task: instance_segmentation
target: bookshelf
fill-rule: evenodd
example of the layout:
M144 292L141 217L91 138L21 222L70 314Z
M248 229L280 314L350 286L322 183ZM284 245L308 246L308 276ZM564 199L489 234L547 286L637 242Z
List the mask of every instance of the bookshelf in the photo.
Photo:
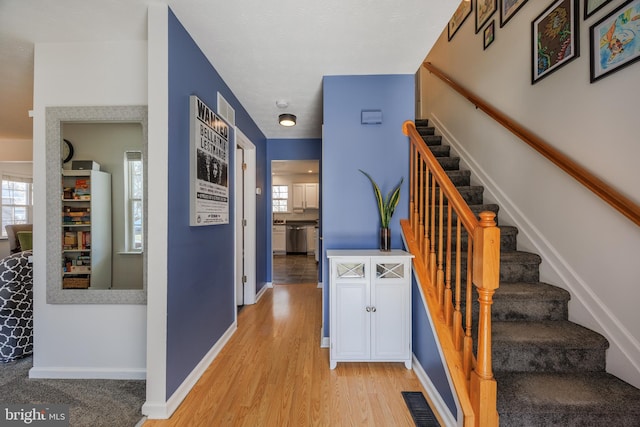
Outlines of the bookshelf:
M62 289L111 289L112 240L111 229L111 174L95 170L62 170L62 210L61 215L62 237Z

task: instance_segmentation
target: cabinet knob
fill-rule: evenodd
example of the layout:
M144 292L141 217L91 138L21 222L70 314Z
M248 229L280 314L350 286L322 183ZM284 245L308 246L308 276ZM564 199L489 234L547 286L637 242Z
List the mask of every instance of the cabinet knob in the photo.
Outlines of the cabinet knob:
M374 312L376 312L376 308L375 307L371 307L371 311Z
M371 307L367 306L366 309L367 312L370 312L371 311Z

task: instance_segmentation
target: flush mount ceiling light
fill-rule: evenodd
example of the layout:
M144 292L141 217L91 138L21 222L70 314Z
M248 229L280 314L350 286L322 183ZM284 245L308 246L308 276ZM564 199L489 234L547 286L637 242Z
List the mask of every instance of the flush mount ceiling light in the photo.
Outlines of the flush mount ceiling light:
M279 124L283 126L290 127L295 125L296 123L296 115L286 113L284 114L279 115Z

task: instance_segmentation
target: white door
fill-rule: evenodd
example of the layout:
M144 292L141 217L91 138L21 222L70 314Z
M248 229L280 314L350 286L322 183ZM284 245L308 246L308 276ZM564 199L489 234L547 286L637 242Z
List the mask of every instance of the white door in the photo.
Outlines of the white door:
M236 304L241 305L254 304L256 300L256 165L256 156L255 147L251 142L237 127L235 132L237 149L236 158L236 184L235 189L236 211Z

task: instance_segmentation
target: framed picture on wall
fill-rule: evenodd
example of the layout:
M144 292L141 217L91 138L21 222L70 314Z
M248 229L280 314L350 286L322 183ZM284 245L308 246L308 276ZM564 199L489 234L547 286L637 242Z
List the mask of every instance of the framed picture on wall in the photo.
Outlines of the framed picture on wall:
M503 27L519 10L528 0L500 0L500 27Z
M640 56L640 0L628 0L606 16L590 27L590 77L592 83L639 60Z
M472 9L471 1L467 0L463 0L458 7L454 13L448 24L448 42L452 39L454 35L470 14Z
M483 49L487 49L490 44L494 41L495 37L495 20L494 20L485 28L483 38Z
M495 13L497 9L497 0L476 0L476 27L475 32L478 33L484 25L491 17Z
M607 4L611 2L611 0L584 0L584 18L585 20L592 15L598 11Z
M532 23L532 38L531 42L532 62L532 84L534 84L562 67L571 61L579 57L579 30L576 26L578 19L578 0L554 0Z

